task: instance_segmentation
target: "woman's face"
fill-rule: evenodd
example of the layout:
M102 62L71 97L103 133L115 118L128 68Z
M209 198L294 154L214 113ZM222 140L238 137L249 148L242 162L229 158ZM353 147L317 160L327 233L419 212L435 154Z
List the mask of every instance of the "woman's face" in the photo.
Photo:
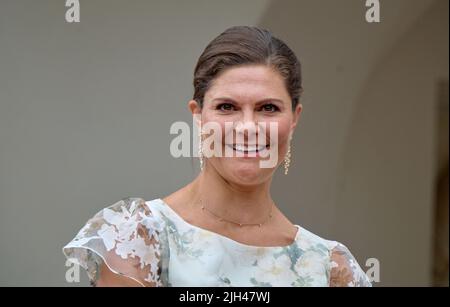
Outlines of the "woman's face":
M188 103L193 114L200 115L201 125L204 127L213 123L222 129L212 138L218 143L211 145L214 150L219 142L221 155L216 155L205 159L207 168L212 168L227 181L240 185L255 185L260 184L270 179L279 164L283 161L288 148L290 135L294 130L300 116L303 105L299 104L293 113L291 99L282 77L276 70L264 65L248 65L227 69L214 79L211 86L204 96L203 109L193 100ZM269 155L276 159L270 168L262 167L261 160L268 161ZM277 151L277 155L273 154ZM229 156L230 152L233 156Z

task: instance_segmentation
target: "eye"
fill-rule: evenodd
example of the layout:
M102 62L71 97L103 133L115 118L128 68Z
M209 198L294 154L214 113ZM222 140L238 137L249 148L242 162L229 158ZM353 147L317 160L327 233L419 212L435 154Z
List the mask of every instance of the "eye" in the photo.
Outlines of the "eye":
M223 103L219 104L216 108L217 110L224 111L230 111L234 109L234 106L230 103Z
M279 110L279 109L276 105L269 103L270 104L265 104L262 108L263 111L272 112L280 111Z

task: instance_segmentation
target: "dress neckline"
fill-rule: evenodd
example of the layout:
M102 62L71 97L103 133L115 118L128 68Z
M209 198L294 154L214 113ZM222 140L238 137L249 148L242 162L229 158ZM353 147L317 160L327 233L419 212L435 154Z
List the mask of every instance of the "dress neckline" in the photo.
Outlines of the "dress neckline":
M288 245L278 246L263 246L251 245L240 242L218 233L192 224L188 222L182 217L164 201L160 198L155 199L147 202L148 203L155 201L161 204L165 208L174 216L180 221L185 224L192 228L214 235L235 245L235 246L239 248L262 249L278 249L289 248L296 244L299 238L302 227L296 224L293 225L297 228L297 231L293 242Z

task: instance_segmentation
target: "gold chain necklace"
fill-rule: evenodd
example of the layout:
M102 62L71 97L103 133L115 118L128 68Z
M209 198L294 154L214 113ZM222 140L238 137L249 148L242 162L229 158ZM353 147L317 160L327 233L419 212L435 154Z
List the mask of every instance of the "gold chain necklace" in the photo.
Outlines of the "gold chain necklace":
M205 210L209 213L215 217L219 219L219 221L224 221L235 224L241 227L244 226L256 226L256 225L260 227L264 224L270 219L272 218L272 215L273 203L272 203L269 214L265 221L264 221L261 223L242 223L231 220L226 219L218 215L205 206L204 205L202 199L200 199L200 202L201 208L203 211Z

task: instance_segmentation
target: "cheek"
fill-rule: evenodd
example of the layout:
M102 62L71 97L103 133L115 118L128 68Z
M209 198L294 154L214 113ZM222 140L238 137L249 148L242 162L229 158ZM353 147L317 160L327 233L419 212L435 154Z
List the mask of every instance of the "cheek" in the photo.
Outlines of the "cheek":
M214 130L215 135L214 138L215 142L220 142L221 144L224 139L225 139L225 135L230 132L229 131L229 124L226 124L226 122L229 122L229 119L226 120L225 118L218 116L204 116L203 118L203 122L204 124L209 123L214 123L214 126L220 129L219 131ZM210 134L214 132L210 131L209 131Z
M280 141L280 143L284 143L283 144L287 142L289 138L289 136L291 129L290 121L282 121L284 122L280 123L278 133L278 137Z
M285 118L274 121L268 122L267 124L268 130L266 133L270 136L271 140L270 140L272 144L277 144L280 149L285 146L288 141L290 132L291 130L291 121L288 119L283 119ZM271 123L276 125L276 129L271 129L270 126Z
M223 117L212 114L204 113L202 116L202 125L205 130L204 139L205 141L203 150L207 157L213 159L221 159L225 154L225 148L224 144L227 131L226 130L229 125L225 123L230 120ZM214 127L214 130L210 130L211 127ZM216 144L220 144L220 146L216 147ZM210 155L206 154L207 151ZM206 138L209 140L206 142Z

